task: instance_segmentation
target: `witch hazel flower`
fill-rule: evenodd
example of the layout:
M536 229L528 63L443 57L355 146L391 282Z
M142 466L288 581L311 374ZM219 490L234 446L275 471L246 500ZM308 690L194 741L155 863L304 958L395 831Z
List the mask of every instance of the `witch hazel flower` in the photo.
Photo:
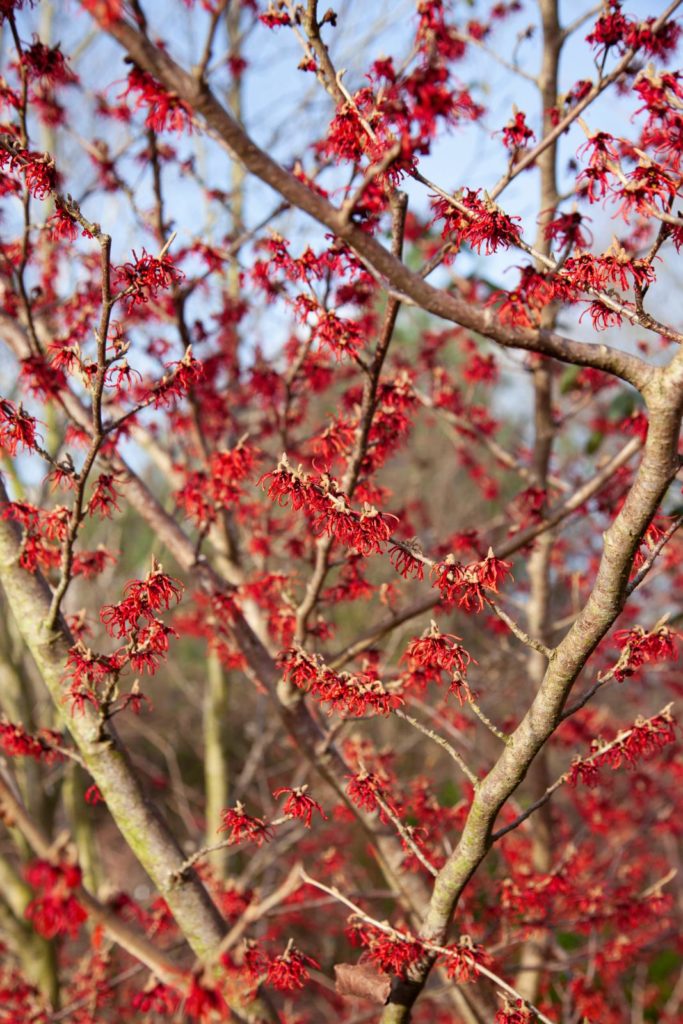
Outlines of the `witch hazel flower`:
M133 249L131 260L115 268L115 283L123 288L121 296L127 298L127 312L131 312L138 306L146 305L151 299L155 299L161 291L169 288L182 279L183 275L175 266L172 259L167 253L157 258L149 254L144 247L139 257Z
M145 126L156 132L168 131L181 132L192 126L192 112L189 106L174 93L168 91L149 73L134 65L128 75L127 88L118 98L134 97L135 103L134 109L146 110Z
M303 988L310 977L308 967L320 968L319 963L296 948L290 939L283 954L274 957L267 961L265 983L280 991L287 992Z
M431 571L434 586L440 590L443 600L450 602L457 601L458 606L469 612L482 610L488 601L487 592L498 593L498 586L509 574L511 564L496 557L490 548L485 559L464 565L458 562L452 554L447 556L445 560L434 565Z
M25 911L25 918L32 922L36 931L46 939L52 939L59 935L66 935L75 938L88 915L75 896L74 891L80 887L82 875L78 865L68 863L54 864L46 860L36 860L25 871L26 881L38 892L35 898L30 901Z
M614 635L614 640L622 652L616 666L613 670L614 676L619 682L632 675L637 669L650 662L675 661L678 656L677 642L679 634L665 625L657 626L649 632L637 625L630 629L617 631Z
M239 800L234 807L224 810L222 814L222 825L218 828L218 833L227 833L229 842L237 844L246 841L254 842L258 848L273 837L273 831L263 819L246 814L244 806Z
M171 603L179 603L183 590L183 585L177 580L164 573L162 566L153 559L152 570L144 580L130 580L123 589L126 596L119 604L103 606L100 617L110 635L117 637L129 636L135 630L140 618L150 623L156 618L154 613L170 607Z
M630 768L634 768L639 760L653 757L666 746L675 742L675 721L669 705L658 714L649 719L637 718L633 726L619 734L611 741L596 739L591 742L591 752L585 757L576 756L566 777L569 784L575 787L579 781L591 788L597 785L599 778L599 768L607 766L616 771L624 763Z
M287 793L287 798L283 806L283 813L302 820L305 827L310 829L314 810L327 820L327 818L320 804L307 794L308 786L304 785L299 787L282 787L273 792L273 796L276 800Z
M392 534L391 520L397 517L383 513L368 502L364 502L360 509L353 509L348 498L329 474L314 476L307 474L301 465L294 469L284 453L276 469L263 474L257 483L265 489L267 484L267 495L282 507L290 506L295 512L304 509L310 514L314 531L319 535L326 535L366 556L373 553L381 553Z
M370 714L388 715L405 702L400 694L386 688L373 672L369 670L356 674L345 672L338 673L325 665L319 656L310 654L296 645L280 653L278 663L286 680L324 704L329 704L329 714L336 713L351 717L363 717Z
M404 660L411 660L424 667L435 667L448 672L454 671L462 673L466 672L468 666L473 660L470 654L458 643L462 638L452 634L442 634L433 619L428 630L425 630L420 638L415 638L411 640L404 655Z

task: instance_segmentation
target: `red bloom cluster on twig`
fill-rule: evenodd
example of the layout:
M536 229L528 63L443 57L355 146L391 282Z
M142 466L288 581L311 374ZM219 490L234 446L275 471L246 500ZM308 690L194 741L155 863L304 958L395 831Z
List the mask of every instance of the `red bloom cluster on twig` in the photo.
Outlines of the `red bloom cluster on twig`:
M284 454L276 469L263 475L258 482L263 487L268 480L268 496L282 507L289 505L296 511L304 508L311 517L315 532L329 536L365 555L383 552L385 544L391 536L389 518L367 502L358 510L351 508L347 497L338 487L333 479L327 475L310 476L304 472L302 467L293 470Z
M473 660L468 652L458 643L462 639L452 634L442 634L433 619L430 626L419 638L411 640L403 656L405 660L411 660L419 665L435 668L448 672L454 672L465 673L469 664Z
M37 761L49 764L62 759L64 755L58 749L62 743L62 737L56 730L43 729L37 734L28 733L23 725L10 722L4 718L0 718L0 746L9 757L30 757Z
M74 864L53 864L44 860L36 860L25 870L26 879L30 886L40 892L28 905L25 912L26 919L32 922L37 932L45 938L50 939L58 935L67 935L73 938L77 936L81 925L87 918L87 914L72 892L81 885L81 870Z
M273 796L276 800L287 793L287 798L283 806L283 813L302 820L306 828L311 828L312 815L315 810L325 819L327 818L320 804L307 794L308 786L304 785L296 788L282 787L273 792Z
M245 814L244 804L238 801L234 807L226 809L222 814L222 825L218 828L218 833L228 833L229 842L238 843L245 841L254 842L258 848L273 837L273 832L263 819Z
M159 292L169 288L175 283L182 279L183 275L174 265L172 258L167 254L157 258L151 255L143 248L140 258L133 250L133 260L115 268L115 283L123 288L122 296L127 297L127 308L129 312L157 297Z
M491 550L484 560L463 565L456 560L452 554L432 568L431 574L434 581L433 585L439 589L445 602L457 601L458 606L469 612L483 610L487 600L486 591L498 593L498 584L504 581L509 573L511 564L494 556Z
M0 446L12 456L16 455L19 447L25 450L34 450L39 443L37 433L37 422L35 418L24 411L21 405L17 406L12 402L3 398L0 402Z
M300 951L290 941L284 953L266 960L265 968L266 974L265 983L280 991L287 992L295 991L304 987L310 976L307 968L311 967L320 968L317 961Z
M675 661L678 656L677 642L679 634L664 625L648 633L640 625L630 629L617 631L614 635L614 640L622 651L618 662L614 669L614 676L619 682L634 674L635 670L650 662Z
M675 741L675 722L669 706L659 714L649 719L637 718L634 726L611 741L593 740L591 744L591 752L586 758L576 757L568 774L568 780L571 785L576 785L580 781L592 787L598 783L598 769L607 765L615 771L624 763L633 768L640 759L652 757L667 745Z
M405 702L399 694L387 690L371 670L358 674L344 672L338 673L323 664L317 656L309 654L301 648L295 646L281 653L278 660L286 679L321 702L330 705L329 712L356 717L372 714L387 715Z
M149 73L134 65L128 75L127 87L119 98L124 98L131 95L135 98L134 110L143 109L147 111L145 121L147 127L156 132L168 131L181 132L192 125L192 109L174 93L168 91Z

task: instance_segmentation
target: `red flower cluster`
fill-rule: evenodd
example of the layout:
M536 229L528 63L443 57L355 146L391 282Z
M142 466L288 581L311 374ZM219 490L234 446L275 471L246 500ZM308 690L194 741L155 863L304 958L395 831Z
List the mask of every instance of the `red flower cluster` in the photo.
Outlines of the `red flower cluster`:
M182 508L187 516L201 526L214 521L218 510L234 506L240 499L243 493L239 484L250 475L259 454L242 440L233 449L214 452L209 456L208 472L196 471L188 474L184 485L175 495L178 506Z
M58 45L54 47L49 47L34 37L34 42L21 54L21 64L25 69L30 80L42 79L53 86L73 84L77 81L77 77L69 67L65 58Z
M58 506L49 511L45 511L27 503L9 502L0 507L0 518L19 522L24 530L19 565L28 572L34 572L38 569L48 570L57 567L61 558L59 546L65 537L68 526L70 512L63 506Z
M152 256L143 248L140 258L133 249L133 260L115 268L115 283L124 288L119 297L128 299L127 311L131 312L137 306L147 304L151 298L156 298L160 290L169 288L183 277L182 273L175 267L172 258L167 254L159 258Z
M637 50L642 49L650 56L662 57L675 49L681 34L681 27L675 20L667 20L654 32L655 18L651 17L641 23L623 14L621 0L609 0L606 11L598 19L586 40L594 46L598 54L604 54L611 48L622 54L630 49Z
M360 809L370 812L374 812L378 808L377 795L383 795L382 779L376 774L362 770L357 773L346 776L349 780L346 791L352 803Z
M63 755L57 749L62 743L62 736L55 730L43 729L37 734L32 734L26 731L23 725L11 723L6 718L0 718L0 746L9 757L25 756L50 764L62 759Z
M0 402L0 446L12 456L16 456L19 446L25 450L35 450L38 444L36 419L24 411L21 405L17 406L9 400L2 398Z
M302 820L306 828L311 828L312 815L315 810L327 821L327 817L320 804L307 794L307 784L296 788L282 787L273 792L273 797L278 800L284 793L288 795L283 807L283 813Z
M533 1024L535 1017L525 1006L522 1000L516 1000L511 1004L506 998L506 1003L505 1007L497 1011L495 1018L495 1024Z
M490 958L482 946L473 942L469 936L461 936L459 942L448 947L449 952L444 961L447 976L455 980L458 984L468 982L479 975L478 967L487 965Z
M193 973L189 991L185 997L184 1010L189 1017L204 1024L216 1019L223 1019L231 1013L223 996L217 987L205 984L197 975Z
M636 669L649 662L667 661L675 661L678 656L677 642L678 634L664 625L649 634L641 626L636 626L631 629L618 631L614 635L615 642L623 651L614 670L615 677L620 683L625 678L633 675Z
M269 28L283 27L291 24L290 15L283 8L276 6L271 2L267 11L259 14L259 20Z
M421 581L424 577L424 568L423 561L419 556L421 552L417 542L404 542L391 547L389 553L391 563L399 574L406 579L413 578Z
M421 636L410 641L403 658L414 662L419 665L449 672L465 673L472 659L469 653L458 642L461 638L451 634L442 634L433 619L430 626Z
M111 518L112 510L121 511L116 500L120 496L114 486L116 477L112 474L100 474L95 483L87 508L88 514L92 516L97 513L102 518Z
M162 983L152 979L151 983L142 991L134 993L131 1000L132 1009L146 1014L153 1013L170 1016L176 1012L180 1004L181 997L172 989Z
M363 555L382 552L391 535L391 528L387 517L373 506L365 502L360 510L352 509L346 496L328 475L309 476L300 466L297 470L291 468L284 454L276 470L264 474L257 483L263 486L269 480L267 495L282 507L290 504L295 511L304 508L312 518L314 530L320 534L325 534L354 549Z
M181 132L192 125L192 112L190 107L174 93L166 91L162 85L149 73L133 65L127 79L127 88L118 98L125 98L132 94L135 100L134 109L146 109L145 126L156 132L168 131Z
M442 237L469 243L476 252L484 251L486 255L497 252L499 248L507 249L521 240L521 233L518 224L521 218L508 216L489 198L479 199L479 190L474 191L466 189L457 207L447 199L439 197L432 203L436 220L443 220Z
M407 935L403 938L403 933L382 931L368 922L357 920L352 922L348 931L351 941L364 947L363 958L374 964L380 971L405 977L408 969L425 954L425 950L418 940Z
M32 922L37 932L46 939L51 939L58 935L67 935L73 938L77 936L81 925L87 918L87 913L74 896L73 891L81 885L81 871L77 866L68 864L55 865L45 860L39 860L32 863L26 870L25 875L30 886L39 891L39 895L30 902L25 911L25 918Z
M254 842L258 848L273 837L273 832L263 819L247 815L242 803L238 801L234 808L229 808L222 812L222 825L218 828L219 833L227 832L229 841L236 844L245 841Z
M303 988L309 977L308 967L321 967L314 959L302 953L290 941L284 953L266 961L265 967L266 973L265 983L280 991L293 991Z
M127 595L125 599L117 604L104 606L101 611L100 617L110 635L119 638L130 635L137 628L138 622L141 618L148 623L155 621L155 612L169 608L172 602L179 603L184 586L177 580L163 573L162 566L154 561L152 570L144 580L130 580L123 590Z
M507 149L513 153L525 148L534 137L534 133L526 123L526 117L524 113L518 111L502 131L503 143Z
M346 672L338 673L324 665L317 656L309 654L299 647L293 647L279 654L278 662L286 679L321 702L329 704L329 713L360 717L370 714L387 715L405 702L400 695L387 691L371 669L355 675Z
M124 591L127 595L124 600L114 605L104 605L100 612L100 618L110 635L119 639L125 637L129 643L115 655L118 671L128 660L135 671L146 671L153 675L168 649L168 637L178 635L172 627L166 626L154 613L169 608L172 602L179 602L183 588L180 582L164 574L161 566L154 562L152 570L144 581L133 580L127 584Z
M24 176L26 187L33 197L39 200L45 200L53 193L57 186L58 178L53 158L49 154L31 151L18 147L11 152L4 149L0 151L0 167L5 168L12 173L18 172Z
M443 600L448 602L457 601L458 606L469 612L482 610L487 602L486 591L498 593L498 584L504 581L509 572L511 564L495 557L491 550L484 560L463 565L450 555L442 562L435 564L431 572L434 581L433 585L439 589Z
M585 758L576 757L566 778L573 787L580 781L592 788L599 780L598 769L607 765L615 771L624 763L633 768L639 760L652 757L667 745L675 741L675 721L668 707L658 715L646 720L638 717L633 727L609 743L599 740L593 740L591 744L591 753Z

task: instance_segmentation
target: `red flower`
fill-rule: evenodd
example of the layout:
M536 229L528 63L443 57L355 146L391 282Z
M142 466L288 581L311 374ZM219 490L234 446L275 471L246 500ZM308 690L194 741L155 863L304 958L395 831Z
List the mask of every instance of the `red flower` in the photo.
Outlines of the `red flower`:
M587 218L577 211L569 213L563 213L556 215L554 219L545 224L544 233L546 239L557 241L561 249L571 250L575 248L584 248L590 244L592 238L582 230L582 225Z
M38 444L38 439L36 429L37 422L35 418L24 412L21 403L17 408L12 401L0 398L0 447L4 448L11 456L15 456L19 446L27 450L35 449Z
M321 670L321 663L317 658L298 647L293 647L279 654L278 664L283 670L284 677L301 689L307 690L318 680Z
M363 770L355 774L346 776L350 780L346 790L352 802L361 809L371 812L377 809L377 794L382 794L382 788L381 781L377 775Z
M228 1006L219 990L215 987L203 984L196 975L192 975L190 989L185 998L184 1010L187 1015L195 1020L202 1022L208 1022L214 1020L217 1014L220 1020L228 1017L230 1013Z
M598 18L591 33L586 36L586 41L592 44L600 55L612 48L616 48L620 53L626 49L628 36L636 23L622 14L620 0L609 0L608 10Z
M396 544L390 548L389 555L391 563L399 574L406 579L413 578L419 580L424 579L424 568L422 560L418 556L419 552L417 544L413 544L407 543ZM412 547L414 553L408 549Z
M416 940L398 933L385 932L363 922L357 922L353 927L352 941L362 944L365 948L364 957L374 964L383 972L405 977L408 968L425 954L424 947Z
M308 787L305 785L295 788L283 787L273 792L274 799L278 799L284 794L289 794L283 808L283 813L302 820L306 828L310 828L313 811L317 811L327 821L327 817L320 804L305 793Z
M483 561L469 565L466 570L476 575L478 580L484 587L498 593L498 583L504 581L509 574L511 564L495 557L491 548Z
M169 648L168 636L178 637L176 630L153 617L143 628L136 631L133 644L127 655L134 672L148 672L150 676L155 673L160 663L164 659Z
M192 120L192 112L190 107L174 93L166 91L162 85L149 73L134 65L128 76L126 89L118 98L124 98L132 94L136 97L134 109L146 108L145 126L156 132L161 132L165 130L180 132L187 128L191 128Z
M461 936L459 943L449 946L449 954L445 959L446 973L448 977L454 979L458 983L467 982L478 976L478 965L485 966L490 958L482 946L473 943L469 936Z
M495 1018L495 1024L533 1024L535 1017L531 1011L527 1010L522 1000L516 1000L512 1004L506 998L505 1003L505 1007L497 1012Z
M276 470L263 474L258 482L258 486L263 486L266 480L270 481L268 488L268 497L278 502L281 507L285 507L291 502L292 508L296 511L308 504L314 495L308 479L301 466L295 471L290 466L286 454L283 454Z
M579 780L592 788L598 782L598 768L607 766L616 771L624 762L630 767L634 767L640 758L646 759L655 755L668 744L675 742L675 721L668 706L658 715L646 720L638 717L633 727L620 734L612 741L595 740L591 741L591 753L585 758L575 757L567 776L570 785L575 786Z
M160 290L169 288L175 283L182 279L183 275L174 265L171 257L167 254L159 258L152 256L143 248L140 258L133 249L133 260L115 268L115 284L124 287L120 297L128 297L128 312L132 311L135 307L149 302L150 298L156 298Z
M513 152L526 148L530 140L534 138L534 133L526 123L526 115L522 112L516 112L512 119L502 131L503 139L503 143L507 149Z
M475 214L464 229L464 236L475 251L480 253L483 248L486 255L497 252L500 247L507 249L521 239L520 229L515 222L521 221L519 217L511 217L503 213L497 205L489 200L482 201L478 199L477 193L468 190L463 202Z
M39 895L28 904L24 915L28 921L32 921L36 931L46 939L51 939L58 935L66 935L75 938L88 915L73 895L73 891L81 885L81 872L77 866L70 864L55 865L39 859L26 869L27 882L34 888L39 890Z
M263 24L272 29L278 27L286 26L291 24L291 20L289 15L284 9L278 9L271 3L267 11L258 15L259 19Z
M464 676L456 672L449 687L448 692L456 697L461 707L474 696Z
M180 1004L181 997L166 985L153 979L144 991L135 993L132 997L131 1004L133 1009L145 1014L154 1013L165 1016L171 1016L176 1012Z
M66 671L66 676L72 678L74 683L80 686L94 687L106 679L110 674L114 674L120 671L120 661L116 655L102 655L94 654L80 641L70 649L67 656Z
M119 496L114 487L115 478L113 474L100 474L93 489L87 508L90 515L99 514L101 518L110 518L112 514L112 509L120 510L116 500Z
M0 717L0 746L9 757L23 756L31 757L35 760L49 764L61 760L64 756L56 748L62 744L62 737L58 732L46 729L41 730L39 734L35 735L27 732L21 724L14 724Z
M463 674L472 660L470 655L458 642L461 638L451 634L442 634L433 619L430 628L423 633L421 637L411 640L404 655L404 659L411 659L419 665L438 668L448 672L456 671Z
M299 951L290 942L284 954L275 957L267 962L266 969L266 983L281 991L292 991L303 988L309 977L308 966L319 968L319 964L315 960Z
M631 629L617 631L614 635L615 642L623 650L618 663L614 671L615 678L620 682L628 676L633 675L634 671L645 663L670 660L675 661L678 656L677 644L678 634L664 625L652 633L647 633L641 626L636 626Z
M181 600L183 585L180 581L165 574L160 564L153 560L153 568L144 581L132 580L127 583L124 590L130 600L137 602L143 610L140 614L148 614L144 609L159 611L163 608L167 610L172 602L177 603Z
M77 77L69 67L65 58L58 45L51 48L47 46L34 37L34 42L21 54L21 64L25 68L30 80L43 79L53 85L75 84Z
M262 846L264 842L269 841L273 836L272 830L262 819L245 814L243 804L238 801L234 808L229 808L224 811L222 817L222 824L218 830L219 833L228 832L228 839L234 843L239 843L244 840L254 842L257 847Z

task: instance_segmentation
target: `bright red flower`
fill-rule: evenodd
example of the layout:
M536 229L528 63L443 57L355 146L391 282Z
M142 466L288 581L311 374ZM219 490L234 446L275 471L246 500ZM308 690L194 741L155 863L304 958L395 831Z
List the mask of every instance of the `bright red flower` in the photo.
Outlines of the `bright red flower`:
M310 828L313 811L317 812L326 820L326 816L320 804L306 793L309 788L305 785L296 788L282 787L273 792L274 799L278 799L285 794L289 794L283 806L283 813L302 820L306 828Z
M234 808L229 808L222 812L222 824L218 830L219 833L229 832L228 839L235 844L244 841L254 842L257 847L273 838L273 831L262 819L250 816L245 813L243 804L238 801Z
M266 967L266 977L265 982L280 991L293 991L303 988L309 977L308 967L312 966L316 968L321 967L314 959L304 954L290 943L284 954L280 955L268 960Z

